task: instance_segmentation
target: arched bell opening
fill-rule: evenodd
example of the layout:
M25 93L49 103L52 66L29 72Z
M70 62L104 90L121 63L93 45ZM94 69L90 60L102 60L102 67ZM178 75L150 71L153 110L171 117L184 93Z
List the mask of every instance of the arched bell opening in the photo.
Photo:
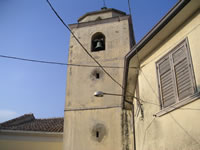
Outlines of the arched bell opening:
M105 38L104 34L103 34L99 32L97 33L96 33L92 36L91 47L91 51L93 52L105 50Z

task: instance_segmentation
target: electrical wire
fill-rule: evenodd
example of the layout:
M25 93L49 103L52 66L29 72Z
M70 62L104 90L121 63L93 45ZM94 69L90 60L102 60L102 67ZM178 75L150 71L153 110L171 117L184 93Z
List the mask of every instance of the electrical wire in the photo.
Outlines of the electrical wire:
M134 96L132 97L141 101L139 102L141 102L153 105L160 107L162 106L159 104L158 104L144 100L140 98L134 97ZM200 111L200 109L196 108L187 108L189 107L183 108L179 108L182 106L178 107L172 106L167 106L175 109L186 110L191 110ZM152 101L152 100L151 99L151 101ZM155 115L154 114L154 116L155 116Z
M79 44L87 54L89 56L93 59L96 64L98 64L98 65L111 79L123 89L125 88L111 76L98 61L92 56L82 44L74 34L71 30L65 23L55 10L52 6L48 0L47 1L49 5L53 11L63 24L70 32L74 37ZM142 149L143 149L144 144L146 136L146 133L147 131L150 127L155 119L155 117L154 117L145 130L145 136L144 134ZM174 121L176 122L179 127L183 129L188 136L189 136L199 144L199 142L195 139L185 130L184 129L173 117L174 116L171 116ZM130 5L130 1L128 0L129 6L129 10L131 14ZM138 61L140 65L139 59L138 57Z
M142 150L143 150L145 142L146 136L147 131L155 120L155 116L148 125L145 130L142 144Z
M51 4L48 0L46 0L52 10L58 18L63 24L70 32L78 43L83 49L86 53L86 54L92 58L90 59L94 59L93 60L104 72L105 73L117 84L123 89L125 88L117 81L104 69L105 67L100 64L88 51L79 40L72 31L66 24L61 17L60 17ZM159 106L160 108L160 105L153 103L142 100L143 102ZM157 97L158 97L155 93L155 92L150 84L148 83L151 87L152 90ZM135 97L138 101L139 98L133 96L134 99ZM140 61L138 57L138 62L140 65ZM129 6L130 8L130 1L128 1ZM129 93L132 95L133 95L132 93L127 91ZM191 110L193 109L191 108L187 108ZM146 78L145 76L145 80L147 80ZM136 68L138 67L133 67ZM186 109L185 107L184 109ZM137 53L138 55L138 52ZM140 101L139 102L140 104Z
M129 13L132 20L132 12L131 11L130 0L128 0L128 3ZM137 98L136 100L138 101L138 104L140 108L142 116L143 116L143 110L140 102ZM138 65L139 67L140 66L140 62L137 50L136 48L136 53L138 61ZM127 91L125 92L129 93L131 92ZM141 70L139 69L141 68L137 67L139 70ZM137 77L138 79L138 76Z
M96 65L87 65L77 64L73 64L58 62L48 61L40 60L32 59L17 57L14 56L0 55L1 58L5 58L18 60L31 62L40 63L48 64L59 65L70 66L85 67L100 67ZM123 68L125 67L115 66L102 66L105 68L117 68L115 69L119 68ZM129 67L132 68L136 68L134 67Z
M41 63L48 64L59 65L70 66L85 67L98 67L100 66L88 65L74 64L70 64L59 62L46 61L40 60L31 59L16 57L12 56L0 55L0 57L5 58L13 59L18 60L32 62ZM149 104L155 105L160 107L160 105L158 104L143 100L143 99L133 96L135 95L131 95L126 97L131 97L141 101L142 102ZM185 110L195 110L200 111L200 109L196 108L180 108L178 109ZM105 68L123 68L125 67L109 66L102 66ZM155 92L146 77L145 78L145 79L151 87L152 90L155 95L158 96L155 93ZM175 108L177 107L170 106L169 107ZM134 67L129 67L132 68L136 68ZM142 72L144 76L145 76L143 72Z
M83 45L79 40L68 26L58 14L49 1L50 0L46 0L50 7L57 17L62 23L69 31L78 43L83 49L90 58L101 68L103 72L109 76L111 80L112 80L119 86L123 89L126 89L121 85L123 84L121 84L109 74L99 62L93 57ZM126 91L131 94L133 93Z
M150 87L155 96L159 99L159 97L156 93L154 89L151 85L149 81L146 77L142 70L141 71L142 75L143 73L144 78ZM169 106L167 107L171 107L175 109L186 110L193 110L200 111L200 109L196 108L182 108L173 106ZM147 101L140 99L142 102L150 104L159 106L160 108L161 106L161 105Z
M156 93L154 89L151 85L149 81L141 69L140 70L142 74L143 74L144 78L150 87L155 96L159 99L159 97Z
M200 109L196 108L187 108L189 107L183 108L179 108L182 106L178 107L172 106L168 106L170 109L170 107L175 109L184 110L189 110L200 111ZM143 100L139 98L138 98L140 101L148 104L154 105L160 107L161 107L161 105L147 101ZM155 114L154 116L156 116ZM167 111L166 110L166 112L167 112Z
M198 140L194 138L181 124L174 118L172 114L169 114L169 115L172 119L177 125L178 127L182 129L185 133L186 134L194 141L199 145L200 145L200 142L196 141ZM155 116L148 125L145 130L142 144L142 150L143 150L145 142L147 131L150 127L154 121L155 120Z
M128 5L129 13L132 19L132 13L130 4L130 0L128 0ZM140 62L138 54L138 51L136 47L136 55L138 60L138 64L140 67Z
M182 125L174 118L172 114L170 114L170 116L175 123L184 131L187 135L199 145L200 145L200 144L197 140L197 139L194 138Z
M58 14L55 10L51 4L48 0L46 0L50 7L57 17L62 23L70 32L75 39L78 43L83 49L90 58L101 68L103 72L109 76L111 80L112 80L119 86L123 89L124 89L122 85L108 73L100 63L93 57L83 45L79 40L68 26Z
M129 12L130 16L132 16L130 3L130 0L128 0L128 4Z

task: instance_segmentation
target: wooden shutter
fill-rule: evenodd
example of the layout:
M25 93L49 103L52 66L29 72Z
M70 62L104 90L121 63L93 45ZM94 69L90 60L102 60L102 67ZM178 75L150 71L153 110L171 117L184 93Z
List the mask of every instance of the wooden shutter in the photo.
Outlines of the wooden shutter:
M161 102L163 107L166 107L176 102L176 98L175 91L174 83L171 64L170 63L170 59L169 55L167 55L159 61L158 66L158 74L160 81L160 90Z
M192 80L191 65L189 60L187 48L185 43L184 43L178 47L172 54L172 58L173 62L176 81L177 91L179 101L180 100L184 99L184 98L193 94L194 94L194 89Z
M159 81L159 86L161 101L162 107L166 107L171 105L182 100L186 100L186 98L195 94L196 90L196 86L194 76L190 54L187 39L183 41L176 47L170 52L162 58L157 62L157 70Z

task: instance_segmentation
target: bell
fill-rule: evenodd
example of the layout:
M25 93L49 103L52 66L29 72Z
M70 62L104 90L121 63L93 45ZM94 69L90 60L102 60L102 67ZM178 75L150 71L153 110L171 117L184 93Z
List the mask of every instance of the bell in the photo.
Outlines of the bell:
M102 41L97 41L97 43L95 49L96 50L100 50L104 49L102 43Z

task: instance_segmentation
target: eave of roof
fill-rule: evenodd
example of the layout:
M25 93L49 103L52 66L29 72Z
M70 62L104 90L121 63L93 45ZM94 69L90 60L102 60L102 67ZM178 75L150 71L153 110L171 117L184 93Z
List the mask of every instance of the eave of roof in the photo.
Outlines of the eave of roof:
M28 131L14 130L4 130L0 129L1 136L2 134L5 135L22 135L26 136L24 135L31 136L38 136L53 137L61 137L63 136L63 132L47 132L33 131Z
M181 0L164 16L146 35L132 48L132 49L125 57L125 58L128 62L130 58L131 58L145 46L153 37L157 35L157 33L158 33L180 12L191 0Z
M123 84L125 88L123 90L123 95L126 95L127 85L129 66L130 60L138 53L148 44L152 41L152 39L158 35L162 29L164 29L168 24L168 23L172 21L176 16L191 0L180 0L158 23L141 39L137 44L132 47L131 51L125 56L125 60L124 67L125 67L124 74Z
M78 28L82 28L83 27L95 25L99 24L103 24L107 23L116 22L124 20L126 20L130 19L130 15L126 15L124 16L115 17L111 18L108 18L96 21L84 22L72 24L69 24L70 29Z
M64 118L57 118L39 119L35 119L35 118L33 114L25 114L25 115L18 117L0 124L0 130L5 130L20 131L24 131L29 132L27 131L36 132L63 132L63 130Z

